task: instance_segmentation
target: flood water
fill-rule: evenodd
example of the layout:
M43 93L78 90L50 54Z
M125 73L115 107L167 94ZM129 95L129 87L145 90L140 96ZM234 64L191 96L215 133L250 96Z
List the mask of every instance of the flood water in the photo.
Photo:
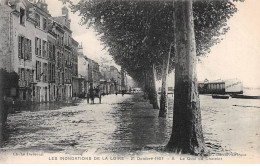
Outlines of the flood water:
M140 93L132 95L116 95L111 95L105 96L102 100L102 104L88 104L86 100L82 100L76 105L69 106L47 110L49 108L40 108L43 110L31 111L24 111L9 115L4 141L0 151L11 150L33 150L42 151L48 153L71 153L80 154L86 151L96 153L134 153L141 152L146 147L150 145L163 146L167 144L171 133L172 120L173 114L172 110L173 106L173 99L170 95L170 108L167 118L158 118L158 110L153 110L151 104L143 99ZM200 95L201 103L202 121L205 140L208 150L212 153L238 152L239 153L248 152L260 154L260 100L232 99L212 99L211 96Z

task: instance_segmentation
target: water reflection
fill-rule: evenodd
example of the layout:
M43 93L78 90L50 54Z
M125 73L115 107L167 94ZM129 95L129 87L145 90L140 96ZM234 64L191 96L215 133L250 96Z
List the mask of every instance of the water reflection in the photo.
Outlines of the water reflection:
M0 147L2 147L8 142L9 138L10 130L8 126L9 125L3 125L0 129Z
M113 143L107 147L109 153L112 149L113 151L122 153L127 152L133 152L137 150L141 150L145 147L149 145L156 145L158 146L165 145L169 138L170 127L171 123L165 118L158 118L158 110L153 110L150 104L143 100L143 99L140 95L134 99L130 99L118 105L118 109L116 113L114 113L114 118L116 125L116 129L112 135L112 139Z
M25 109L21 112L9 115L7 123L6 131L1 132L7 136L1 136L4 144L1 150L15 149L32 150L30 149L43 150L46 152L71 152L71 150L79 150L83 151L88 150L99 153L107 152L124 153L144 151L144 147L151 145L160 146L165 146L169 139L171 132L173 113L173 98L170 99L168 118L158 118L158 110L153 110L151 104L143 99L141 95L127 95L123 96L110 95L104 97L101 104L89 105L85 99L78 103L68 104L68 105L52 103L33 106L29 109ZM259 138L260 132L257 132L257 138L253 127L259 127L260 124L259 117L259 109L253 108L246 110L233 105L250 105L255 106L260 105L249 101L231 100L214 100L210 97L202 96L201 100L202 120L205 142L211 153L223 152L227 152L235 150L235 146L239 146L243 145L253 147L247 142L258 143L254 141ZM244 140L235 140L239 138ZM255 128L255 130L259 130L259 128Z
M56 102L44 103L40 103L28 105L22 105L19 109L19 111L29 111L33 112L40 111L53 110L57 110L65 107L72 106L77 106L80 102L80 100L76 100L78 101L68 102L69 103L61 102Z

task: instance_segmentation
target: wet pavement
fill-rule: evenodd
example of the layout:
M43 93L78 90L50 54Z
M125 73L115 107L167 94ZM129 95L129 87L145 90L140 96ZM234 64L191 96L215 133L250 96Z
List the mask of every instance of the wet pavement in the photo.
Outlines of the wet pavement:
M83 100L76 104L52 110L52 107L41 110L33 111L24 111L9 115L4 143L0 150L31 150L42 151L48 153L69 153L81 154L85 152L101 153L130 154L141 152L148 146L163 146L167 144L171 133L172 119L173 98L170 96L170 109L167 118L158 118L158 110L154 110L149 102L143 99L142 94L135 94L133 95L116 95L110 95L103 97L102 104L88 104L87 100ZM259 129L260 121L259 101L230 99L231 100L214 99L208 96L201 96L202 123L206 145L211 153L244 152L251 152L259 154L260 146L260 133Z

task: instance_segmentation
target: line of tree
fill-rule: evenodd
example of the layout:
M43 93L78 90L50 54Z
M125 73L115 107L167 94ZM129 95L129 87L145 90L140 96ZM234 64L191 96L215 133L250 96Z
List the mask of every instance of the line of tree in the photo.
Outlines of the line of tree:
M155 109L159 109L159 104L157 100L156 83L156 79L162 79L162 85L159 116L165 117L168 109L167 88L167 75L175 69L175 78L174 113L172 135L167 147L170 150L184 153L199 154L205 152L205 145L202 132L201 117L197 87L196 63L200 56L205 56L210 52L210 48L221 41L221 35L226 34L229 28L226 22L238 10L230 0L203 0L195 1L183 0L161 1L134 1L92 0L83 0L76 4L71 4L71 9L75 12L79 12L82 19L82 23L94 28L99 34L104 45L117 64L123 67L130 76L141 85L144 85L145 97L149 98Z

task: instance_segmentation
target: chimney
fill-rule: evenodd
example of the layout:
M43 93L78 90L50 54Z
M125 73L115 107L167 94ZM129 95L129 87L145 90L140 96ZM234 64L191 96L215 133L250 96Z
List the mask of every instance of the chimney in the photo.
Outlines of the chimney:
M45 0L38 0L38 2L36 4L37 6L46 12L49 13L48 9L48 5Z
M81 55L83 55L83 51L82 42L80 46L79 44L78 51L78 53Z
M45 0L43 0L42 3L42 9L48 13L49 13L48 10L48 5Z
M62 15L66 17L68 20L69 14L69 12L66 6L65 5L62 9Z

